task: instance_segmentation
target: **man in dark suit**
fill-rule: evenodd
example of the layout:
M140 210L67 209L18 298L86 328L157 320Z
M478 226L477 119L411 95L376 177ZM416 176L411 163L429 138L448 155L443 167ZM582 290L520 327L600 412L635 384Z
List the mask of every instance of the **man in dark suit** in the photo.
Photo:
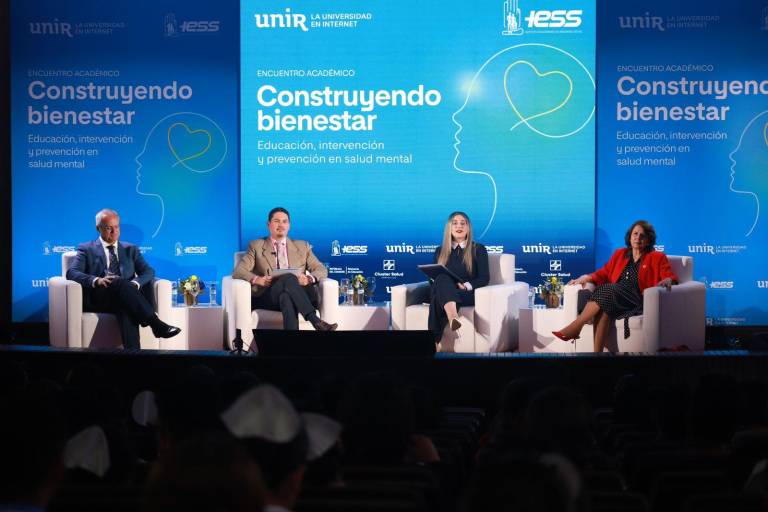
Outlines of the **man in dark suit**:
M155 336L159 338L170 338L179 333L180 329L163 323L155 314L155 300L153 286L154 270L147 264L138 248L134 245L118 241L120 234L120 217L114 210L104 209L96 214L96 229L101 236L96 240L79 245L74 264L67 271L66 278L77 282L83 287L83 307L86 311L115 313L120 327L124 349L139 349L139 326L150 326Z
M316 308L319 301L316 287L320 280L327 277L327 270L312 252L311 247L306 241L289 239L290 219L288 211L280 206L269 211L267 226L270 236L251 241L248 250L234 270L232 277L249 281L252 286L252 307L282 312L284 330L299 330L298 313L302 314L316 330L325 331L336 330L337 324L330 324L317 317ZM299 276L290 274L275 279L272 275L274 269L294 268L302 270Z

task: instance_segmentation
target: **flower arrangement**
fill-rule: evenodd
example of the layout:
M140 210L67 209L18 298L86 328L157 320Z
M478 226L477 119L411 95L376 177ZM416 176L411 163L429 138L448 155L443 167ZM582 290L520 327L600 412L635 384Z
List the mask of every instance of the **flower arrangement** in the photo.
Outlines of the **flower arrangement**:
M560 299L563 293L564 287L563 281L558 276L551 276L544 281L540 287L540 297L544 300L547 307L550 308L557 308L560 304Z
M361 274L357 274L352 278L351 285L354 290L353 299L353 304L358 305L363 305L365 302L365 296L368 286L368 280Z
M184 296L185 305L196 305L198 302L198 296L202 293L205 288L205 283L195 275L191 275L190 277L181 280L179 288Z
M352 280L352 284L355 289L362 289L364 292L368 286L368 282L366 278L361 274L357 274L359 275L354 276Z

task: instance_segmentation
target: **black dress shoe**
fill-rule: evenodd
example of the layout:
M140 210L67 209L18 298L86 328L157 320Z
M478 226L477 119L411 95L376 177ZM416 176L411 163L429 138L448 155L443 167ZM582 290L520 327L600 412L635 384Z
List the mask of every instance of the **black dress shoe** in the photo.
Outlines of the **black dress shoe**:
M318 318L317 320L311 322L315 330L320 331L335 331L339 325L336 323L330 324Z
M155 337L160 338L170 338L175 336L181 332L180 328L173 326L167 324L158 319L150 326Z

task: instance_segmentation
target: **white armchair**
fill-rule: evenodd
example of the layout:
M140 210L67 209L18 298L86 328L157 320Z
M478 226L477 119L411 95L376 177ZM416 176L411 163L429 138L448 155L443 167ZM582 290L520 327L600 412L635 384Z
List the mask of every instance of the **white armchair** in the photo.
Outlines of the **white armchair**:
M670 291L657 287L647 288L643 294L643 314L629 318L630 337L624 340L624 320L617 320L609 332L608 338L605 343L605 349L611 352L643 352L654 353L663 348L674 348L685 344L691 351L704 351L705 331L705 296L706 288L704 284L693 280L693 258L685 256L673 256L668 257L672 269L678 277L680 284L674 285ZM595 287L590 283L585 290L577 286L565 286L564 296L565 324L576 318L580 294L589 294ZM592 325L586 325L582 331L580 340L576 340L576 352L591 352L593 348L593 336Z
M251 283L241 279L234 279L230 276L225 276L222 280L222 302L224 309L227 337L227 343L232 349L231 342L235 337L236 329L240 329L242 338L246 347L250 346L253 340L253 329L282 329L283 321L282 312L260 309L251 309ZM339 286L336 280L325 278L318 283L319 289L319 316L328 323L337 323L339 316ZM304 319L299 315L299 330L313 330L312 324ZM234 255L234 269L245 253L237 251Z
M81 285L74 281L66 279L66 273L73 263L77 253L71 250L62 254L62 276L52 277L48 283L49 307L49 336L51 346L82 348L113 348L121 346L122 338L116 317L109 313L83 312L83 293ZM172 302L171 281L159 279L154 282L154 287L157 315L162 320L170 323ZM140 327L140 345L142 349L162 349L164 340L157 340L149 327Z
M460 352L498 352L515 350L517 346L519 309L528 305L528 284L515 281L515 256L511 254L491 254L489 258L490 281L488 286L475 290L475 306L460 307L459 313L462 326L458 331L454 332L447 326L441 341L442 350ZM392 325L394 330L426 330L428 326L429 296L429 282L425 282L401 285L393 287L391 297Z

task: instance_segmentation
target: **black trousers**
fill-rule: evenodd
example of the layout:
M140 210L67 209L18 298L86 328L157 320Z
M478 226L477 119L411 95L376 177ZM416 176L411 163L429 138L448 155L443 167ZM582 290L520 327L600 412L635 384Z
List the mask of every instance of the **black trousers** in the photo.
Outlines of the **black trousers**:
M448 322L444 307L448 302L456 302L457 306L457 310L462 306L469 306L474 305L474 290L467 291L458 289L453 279L444 274L440 274L431 284L430 291L430 301L428 325L429 330L432 331L435 341L439 342L442 337L442 334Z
M271 286L261 295L252 298L252 308L266 309L281 312L283 316L283 329L288 330L298 330L298 313L302 314L305 319L316 311L319 302L319 298L316 285L312 285L304 287L299 284L298 279L295 275L289 274L274 280Z
M152 282L146 284L139 289L128 280L121 278L114 280L109 287L99 287L88 290L84 297L84 311L111 313L116 316L120 328L124 349L140 350L139 327L148 325L155 315L155 306L154 287Z

